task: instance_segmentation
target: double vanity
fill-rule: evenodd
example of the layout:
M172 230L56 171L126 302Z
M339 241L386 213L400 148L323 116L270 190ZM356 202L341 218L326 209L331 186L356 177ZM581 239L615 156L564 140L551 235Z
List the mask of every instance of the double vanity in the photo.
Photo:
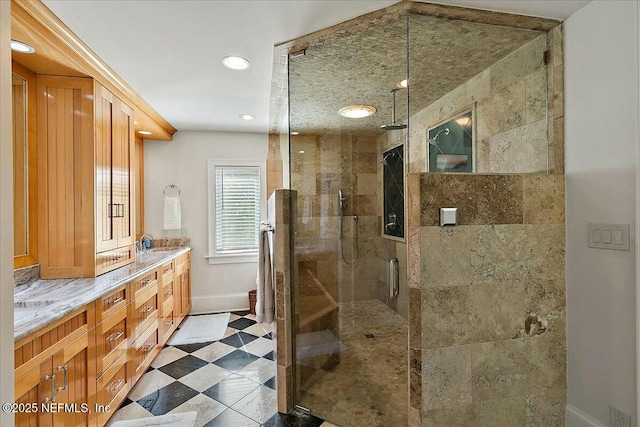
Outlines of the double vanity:
M15 376L16 425L48 425L59 426L82 425L101 426L105 424L190 310L190 247L175 249L162 248L138 254L134 263L94 278L39 280L29 284L17 286L14 293Z

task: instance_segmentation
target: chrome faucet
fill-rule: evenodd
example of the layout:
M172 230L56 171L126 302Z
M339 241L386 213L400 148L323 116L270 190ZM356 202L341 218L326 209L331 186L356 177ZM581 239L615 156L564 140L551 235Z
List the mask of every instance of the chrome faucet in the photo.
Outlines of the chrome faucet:
M139 252L145 252L147 251L146 240L153 240L153 236L151 234L147 233L143 233L140 238L138 242L136 244L136 250ZM150 248L150 243L149 246Z

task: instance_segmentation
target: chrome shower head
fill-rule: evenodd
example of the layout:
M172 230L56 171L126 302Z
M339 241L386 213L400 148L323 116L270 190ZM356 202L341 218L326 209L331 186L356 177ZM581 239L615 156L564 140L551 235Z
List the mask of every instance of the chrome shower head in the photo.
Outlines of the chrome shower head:
M406 124L396 123L396 97L395 92L400 89L395 88L391 90L392 96L392 123L379 126L383 130L396 130L408 128Z
M387 158L396 156L395 155L395 152L391 152L384 155L384 157L378 161L384 166L388 165L388 163Z

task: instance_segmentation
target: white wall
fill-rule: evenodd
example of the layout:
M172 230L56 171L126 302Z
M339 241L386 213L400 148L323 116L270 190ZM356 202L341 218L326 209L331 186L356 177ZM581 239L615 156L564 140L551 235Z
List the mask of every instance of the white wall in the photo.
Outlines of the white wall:
M574 14L565 22L566 180L567 226L567 303L568 393L567 426L608 425L608 407L610 403L636 418L637 404L636 376L636 244L635 240L637 191L636 185L638 130L638 25L637 2L627 1L595 0ZM588 222L621 223L632 224L632 252L591 249L587 247L587 226Z
M14 402L13 353L14 344L13 323L13 197L13 168L12 141L11 62L11 55L9 47L11 21L10 2L6 1L0 1L0 379L0 403ZM14 426L14 420L13 415L2 412L0 414L0 426Z
M144 145L145 231L156 237L162 237L163 233L162 221L163 213L163 188L169 184L175 184L181 189L182 223L191 239L192 253L192 312L196 313L245 309L249 306L247 292L255 287L257 262L238 264L210 265L205 258L208 253L208 204L207 159L253 160L266 161L269 137L265 134L237 133L198 132L179 131L175 134L173 142L145 141Z

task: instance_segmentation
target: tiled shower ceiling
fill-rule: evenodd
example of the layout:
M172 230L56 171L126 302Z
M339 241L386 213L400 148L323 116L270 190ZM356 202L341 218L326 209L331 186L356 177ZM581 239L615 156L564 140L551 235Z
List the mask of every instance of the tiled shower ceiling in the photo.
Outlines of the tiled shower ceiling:
M291 129L306 132L319 132L326 129L377 130L381 125L391 123L392 107L391 89L407 76L407 20L405 15L392 19L376 20L368 26L346 31L338 36L311 43L304 56L290 60ZM409 19L409 79L410 109L412 113L422 109L539 35L537 31L519 29L417 15L411 15ZM379 110L373 117L353 120L342 118L337 113L339 109L350 104L370 104ZM397 92L397 122L405 122L407 107L405 89Z

